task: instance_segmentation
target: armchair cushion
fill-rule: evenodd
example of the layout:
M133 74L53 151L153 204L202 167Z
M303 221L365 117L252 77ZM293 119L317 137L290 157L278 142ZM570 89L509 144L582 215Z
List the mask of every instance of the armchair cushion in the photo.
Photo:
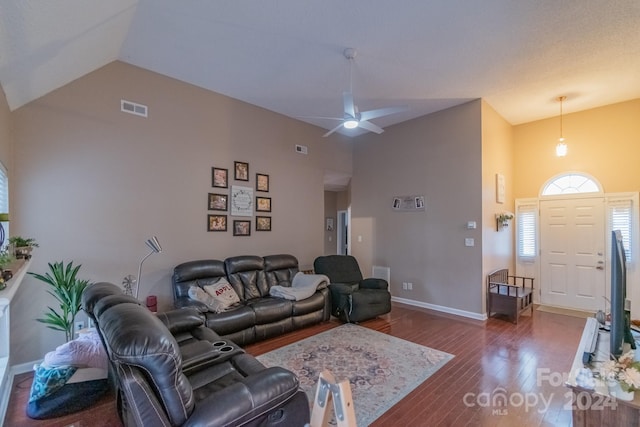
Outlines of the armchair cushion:
M375 289L388 290L388 283L386 280L377 278L366 278L368 279L363 279L359 284L360 288L363 289Z

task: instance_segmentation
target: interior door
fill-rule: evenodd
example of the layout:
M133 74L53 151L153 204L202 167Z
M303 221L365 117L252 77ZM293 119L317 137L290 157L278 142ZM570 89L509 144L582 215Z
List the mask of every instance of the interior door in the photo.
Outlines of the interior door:
M604 198L596 197L540 201L540 212L541 233L540 237L541 261L541 304L592 311L603 308L606 282L605 267L605 217Z

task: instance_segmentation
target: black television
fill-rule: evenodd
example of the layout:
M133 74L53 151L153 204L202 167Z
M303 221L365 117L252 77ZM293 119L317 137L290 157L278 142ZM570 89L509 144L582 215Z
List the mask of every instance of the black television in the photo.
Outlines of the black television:
M623 347L625 342L630 344L631 348L635 349L635 342L632 336L630 326L630 314L625 306L626 294L626 256L623 244L621 232L615 229L612 233L611 262L611 307L610 336L610 352L612 356L619 357L623 352Z

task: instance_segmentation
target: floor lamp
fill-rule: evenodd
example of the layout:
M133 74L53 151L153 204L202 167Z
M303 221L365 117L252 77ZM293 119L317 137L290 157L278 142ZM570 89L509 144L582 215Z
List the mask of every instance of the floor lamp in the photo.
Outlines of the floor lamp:
M145 243L151 250L147 255L142 258L140 262L138 271L136 291L135 298L138 299L139 290L141 285L141 273L142 265L146 259L150 256L155 253L161 253L162 249L156 236L152 237L154 238L148 239Z

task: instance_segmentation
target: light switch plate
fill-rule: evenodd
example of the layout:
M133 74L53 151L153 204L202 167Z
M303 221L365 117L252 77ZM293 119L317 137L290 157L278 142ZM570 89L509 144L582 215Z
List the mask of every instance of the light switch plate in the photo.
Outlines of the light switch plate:
M473 247L475 244L474 238L465 238L465 246L469 247Z

